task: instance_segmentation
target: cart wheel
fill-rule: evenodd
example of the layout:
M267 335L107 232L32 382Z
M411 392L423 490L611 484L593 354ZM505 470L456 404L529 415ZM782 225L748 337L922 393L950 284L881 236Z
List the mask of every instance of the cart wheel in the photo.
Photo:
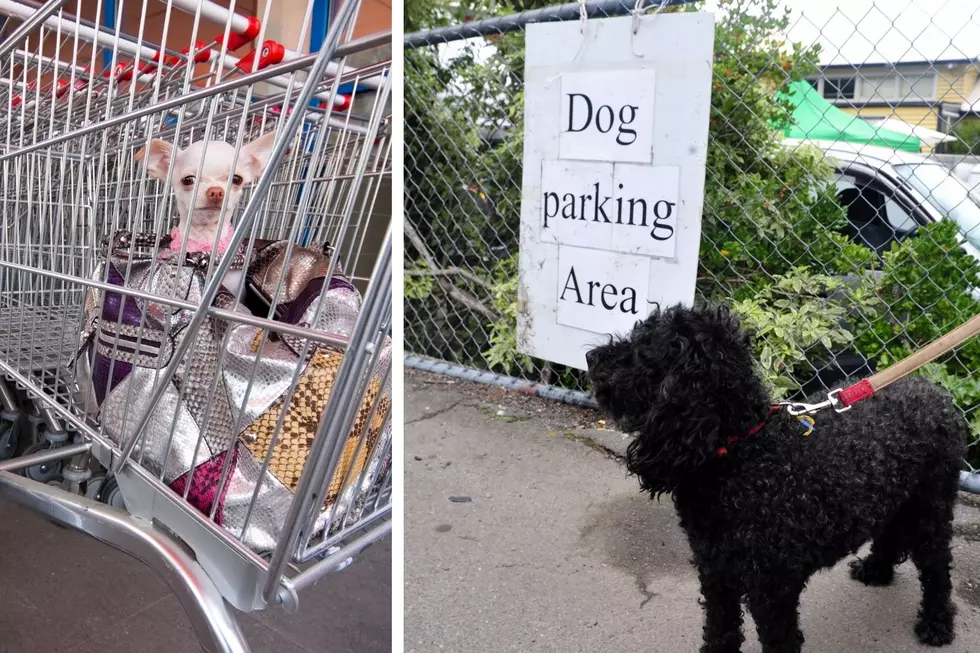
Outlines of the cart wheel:
M107 505L121 510L125 510L125 503L116 479L111 478L103 491L102 485L105 479L105 475L98 475L89 480L86 487L85 496L90 499L97 500Z
M19 443L20 425L18 421L13 421L4 419L0 419L0 460L5 460L13 457Z
M23 471L24 476L32 480L44 483L56 482L59 484L64 481L61 475L62 467L62 461L58 460L26 468ZM31 455L48 449L52 446L50 442L41 442L27 448L24 452L24 456Z

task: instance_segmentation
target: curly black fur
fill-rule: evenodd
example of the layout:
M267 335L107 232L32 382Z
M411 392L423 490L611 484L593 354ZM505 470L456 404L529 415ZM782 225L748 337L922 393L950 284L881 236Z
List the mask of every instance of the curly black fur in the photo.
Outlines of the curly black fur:
M625 431L637 434L627 451L627 467L651 495L671 494L692 548L701 583L706 613L702 653L736 653L740 651L743 597L756 622L764 653L800 653L804 639L798 625L798 599L812 573L831 566L872 540L870 555L852 564L851 577L871 586L890 583L895 566L910 557L918 568L923 596L915 631L922 642L938 646L952 642L955 609L950 596L952 515L968 426L946 393L919 377L903 380L840 414L828 409L815 415L816 431L805 439L799 421L784 411L774 414L760 433L728 446L729 437L745 434L766 417L772 400L756 371L750 341L727 310L672 307L639 323L630 335L590 351L587 358L597 400Z

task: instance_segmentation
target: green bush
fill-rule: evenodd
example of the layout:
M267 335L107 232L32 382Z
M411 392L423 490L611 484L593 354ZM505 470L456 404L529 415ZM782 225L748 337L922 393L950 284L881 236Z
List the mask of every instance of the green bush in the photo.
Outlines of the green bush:
M945 365L937 364L929 364L918 373L948 390L957 405L963 410L966 417L974 434L974 441L976 441L976 435L980 433L980 377L959 375L950 372ZM980 465L980 460L972 447L967 458L974 467Z
M877 306L877 299L874 295L852 288L843 280L825 275L812 273L806 268L796 268L784 275L776 275L749 298L733 302L732 308L753 335L756 355L761 373L773 391L774 398L780 399L799 388L797 380L801 375L812 373L814 362L829 360L835 352L852 343L854 336L841 325L854 310L871 311Z
M518 281L518 256L514 254L498 263L495 267L493 275L495 282L492 290L494 306L501 317L490 325L490 347L485 353L487 363L493 368L498 368L509 374L520 372L534 372L535 365L532 359L518 351L517 344L516 326L518 315L517 305Z
M953 134L960 140L943 144L943 151L947 153L969 155L980 155L980 119L974 118L964 118L953 128Z
M859 349L866 357L876 359L879 367L887 366L936 339L980 312L980 304L971 296L971 290L980 286L980 263L960 247L958 226L950 220L917 229L916 235L884 254L884 266L877 284L877 292L883 303L883 310L862 320L855 327ZM950 357L947 365L951 373L967 375L980 369L980 341L974 339L961 347L955 355Z

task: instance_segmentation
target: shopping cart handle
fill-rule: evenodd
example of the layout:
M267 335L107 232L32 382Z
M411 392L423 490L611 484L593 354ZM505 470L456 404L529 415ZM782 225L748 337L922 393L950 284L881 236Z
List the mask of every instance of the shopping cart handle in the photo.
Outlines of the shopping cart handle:
M272 40L268 40L263 43L261 48L248 54L240 59L236 64L236 68L245 73L253 72L253 60L258 52L259 57L257 66L254 70L261 70L270 65L281 63L285 57L286 49L280 44Z
M20 105L24 101L21 95L17 94L12 97L10 103L10 107L15 108ZM26 84L27 89L32 91L36 89L36 83L30 82Z
M207 46L207 44L201 41L196 41L193 46L194 52L194 63L200 63L207 62L211 56L211 50ZM186 55L190 54L191 49L190 45L182 50L182 53Z
M163 64L167 66L172 66L177 65L181 60L175 56L164 56L161 52L157 52L151 61L146 62L141 62L138 67L138 76L155 73L159 67L162 58ZM131 69L119 78L124 81L133 76L133 72Z
M117 62L116 66L112 69L107 69L103 70L103 76L110 80L123 81L128 81L132 76L132 70L127 62Z
M244 32L238 33L233 31L228 34L227 51L232 52L253 41L259 34L261 30L261 21L257 18L253 16L248 16L248 27ZM222 34L214 39L217 42L219 49L222 44L225 36Z
M80 77L75 80L74 84L73 84L67 80L62 79L57 82L55 96L59 99L69 92L70 88L74 88L76 91L85 88L88 84L87 79Z

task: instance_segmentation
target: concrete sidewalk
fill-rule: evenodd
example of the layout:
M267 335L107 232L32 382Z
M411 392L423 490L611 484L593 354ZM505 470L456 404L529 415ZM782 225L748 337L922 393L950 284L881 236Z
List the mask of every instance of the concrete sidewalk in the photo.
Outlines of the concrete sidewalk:
M640 496L635 479L629 479L615 453L625 445L621 435L598 429L595 413L433 375L406 370L405 508L406 512L405 609L405 652L596 652L649 651L659 653L695 652L700 644L702 619L696 575L689 563L689 549L669 500L655 502ZM804 595L801 609L806 653L874 652L889 653L935 650L919 645L912 630L920 594L914 568L909 562L899 569L896 582L888 588L867 588L849 579L845 563L814 577ZM959 610L956 643L941 650L953 653L980 652L980 510L965 504L958 507L954 583ZM745 653L760 651L753 624L747 618Z

